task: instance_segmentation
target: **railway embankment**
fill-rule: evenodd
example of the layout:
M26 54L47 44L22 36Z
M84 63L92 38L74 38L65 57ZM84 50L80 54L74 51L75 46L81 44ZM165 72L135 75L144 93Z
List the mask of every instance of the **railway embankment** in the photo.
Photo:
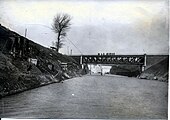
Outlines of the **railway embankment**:
M62 54L58 53L54 50L49 48L44 47L8 29L0 25L0 97L13 94L38 87L49 84L63 81L63 80L68 79L79 76L83 75L83 71L79 65L72 58Z
M140 66L136 65L116 65L112 66L111 70L110 71L111 74L122 75L132 77L137 77L141 79L154 80L162 81L164 82L168 82L169 70L169 56L167 55L147 55L146 60L146 66L144 71L141 71L141 70Z
M143 79L156 80L166 82L168 82L169 70L169 58L168 56L166 57L160 61L152 65L143 72L140 74L139 78Z

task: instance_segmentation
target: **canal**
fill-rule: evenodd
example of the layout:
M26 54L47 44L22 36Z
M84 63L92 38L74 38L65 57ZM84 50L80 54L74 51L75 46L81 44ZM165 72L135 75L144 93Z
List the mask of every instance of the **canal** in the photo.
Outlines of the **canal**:
M167 118L168 102L167 98L168 90L168 84L163 82L133 78L120 76L115 76L85 75L87 76L79 77L67 80L62 83L57 83L26 91L25 92L9 96L0 99L0 117L3 118L71 118L69 119L76 118L113 118L130 118Z

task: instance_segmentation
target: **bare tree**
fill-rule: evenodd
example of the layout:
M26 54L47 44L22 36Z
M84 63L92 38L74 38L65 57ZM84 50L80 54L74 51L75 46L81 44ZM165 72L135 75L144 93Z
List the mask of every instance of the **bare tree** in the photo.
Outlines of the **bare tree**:
M71 19L70 15L66 14L57 14L54 18L52 27L55 33L57 33L57 41L55 42L53 42L53 44L56 48L56 51L59 52L59 49L62 48L63 44L64 46L63 41L65 36L66 38L67 32L70 28L71 22L70 24Z

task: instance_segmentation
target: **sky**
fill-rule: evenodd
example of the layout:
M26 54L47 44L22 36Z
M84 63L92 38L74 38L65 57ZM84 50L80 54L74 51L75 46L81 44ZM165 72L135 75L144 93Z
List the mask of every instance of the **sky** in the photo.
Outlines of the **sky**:
M63 48L59 51L65 54L71 54L71 49L73 54L94 54L101 53L130 54L168 54L169 50L169 46L168 25L169 27L168 18L168 0L101 0L36 0L0 0L0 24L24 36L25 32L25 29L27 29L26 37L37 43L38 43L46 47L52 46L52 41L56 41L56 35L51 29L53 23L53 19L56 14L61 13L67 13L72 17L70 29L67 34L67 36L65 39Z

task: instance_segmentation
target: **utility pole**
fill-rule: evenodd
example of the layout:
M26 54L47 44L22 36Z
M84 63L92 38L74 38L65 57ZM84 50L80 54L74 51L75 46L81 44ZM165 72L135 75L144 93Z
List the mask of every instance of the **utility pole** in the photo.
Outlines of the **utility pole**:
M71 56L72 54L72 48L70 54Z
M25 30L25 39L27 35L27 27Z

